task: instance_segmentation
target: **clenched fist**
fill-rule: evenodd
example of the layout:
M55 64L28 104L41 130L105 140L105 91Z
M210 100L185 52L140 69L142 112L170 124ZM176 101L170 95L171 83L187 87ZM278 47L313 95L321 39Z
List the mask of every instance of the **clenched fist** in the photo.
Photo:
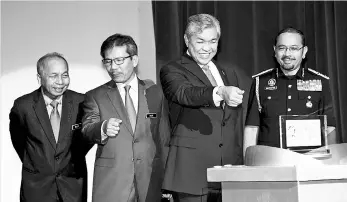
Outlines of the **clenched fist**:
M243 98L244 90L239 89L238 87L232 86L222 86L218 88L217 94L220 95L227 105L234 107L236 107L240 104L242 103Z
M116 136L119 132L120 128L120 123L121 125L122 120L115 118L110 118L110 119L106 121L103 125L103 130L106 135L110 137L112 137Z

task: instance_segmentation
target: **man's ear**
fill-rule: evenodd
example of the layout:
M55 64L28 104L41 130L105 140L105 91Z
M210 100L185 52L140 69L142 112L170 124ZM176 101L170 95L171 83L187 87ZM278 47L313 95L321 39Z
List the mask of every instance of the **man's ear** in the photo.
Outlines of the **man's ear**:
M188 37L185 33L184 36L184 40L187 47L188 47L189 41Z
M308 51L308 47L306 46L304 46L303 51L302 58L304 59L305 58Z
M136 67L138 64L138 56L137 55L133 55L132 58L133 67Z
M37 76L38 84L41 85L41 75L37 74Z

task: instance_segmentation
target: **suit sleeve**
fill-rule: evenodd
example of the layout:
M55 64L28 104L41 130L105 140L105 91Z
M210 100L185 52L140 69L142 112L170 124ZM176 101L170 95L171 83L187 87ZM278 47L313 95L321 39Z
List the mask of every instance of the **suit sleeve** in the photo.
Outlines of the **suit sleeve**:
M260 124L260 117L258 109L258 105L256 95L256 83L254 78L250 89L248 102L246 120L245 125L259 126Z
M107 142L105 141L101 142L101 130L102 122L104 122L100 120L100 113L98 105L95 100L93 96L89 93L85 94L85 99L83 103L83 109L82 128L82 132L85 139L90 143L103 144Z
M190 107L204 107L215 106L213 99L213 91L214 87L210 86L196 86L192 84L189 80L187 76L187 71L183 71L183 67L177 67L177 65L170 64L163 67L160 72L160 79L163 90L165 96L169 101L174 102L180 105Z
M162 96L161 109L161 114L159 122L159 131L162 148L162 157L163 165L166 165L166 162L168 154L169 149L170 137L171 132L170 127L168 115L167 102L164 96Z
M94 146L94 142L88 141L88 139L84 138L82 131L83 130L78 130L78 133L76 134L77 138L76 144L79 144L79 149L82 153L83 156L87 155L87 154L92 147ZM78 106L77 123L81 123L82 122L83 114L83 102L81 102Z
M13 146L17 153L21 161L23 160L24 152L26 141L27 135L25 123L21 114L18 103L16 101L10 112L9 119L10 117L10 128L9 126L10 131L11 139Z

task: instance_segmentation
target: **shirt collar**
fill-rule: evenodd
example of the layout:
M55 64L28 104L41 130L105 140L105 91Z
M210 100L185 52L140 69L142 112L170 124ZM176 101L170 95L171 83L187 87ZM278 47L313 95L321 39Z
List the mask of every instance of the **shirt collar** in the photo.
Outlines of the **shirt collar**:
M49 105L50 105L50 104L53 100L46 95L43 90L41 86L41 92L43 96L46 106ZM62 104L62 101L63 95L61 96L56 99L55 100L60 104Z
M300 79L303 79L305 75L305 68L300 67L301 68L297 71L296 75L293 76ZM277 69L276 67L276 76L279 77L287 77L280 68L279 66Z
M132 87L129 89L135 90L133 91L138 92L138 80L136 74L135 75L133 78L127 85L129 85ZM125 84L123 83L116 83L117 87L120 92L124 90Z

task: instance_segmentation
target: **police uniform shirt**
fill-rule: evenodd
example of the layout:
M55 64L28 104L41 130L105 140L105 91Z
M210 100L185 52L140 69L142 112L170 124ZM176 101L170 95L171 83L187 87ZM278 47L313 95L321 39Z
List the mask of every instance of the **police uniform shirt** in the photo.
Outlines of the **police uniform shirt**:
M300 68L296 75L287 77L283 73L278 67L273 69L270 69L253 77L253 82L250 90L247 116L246 121L246 125L259 126L258 139L258 145L264 145L278 147L280 146L279 133L279 115L327 115L327 126L335 126L335 121L332 104L332 96L331 96L328 77L308 68Z

